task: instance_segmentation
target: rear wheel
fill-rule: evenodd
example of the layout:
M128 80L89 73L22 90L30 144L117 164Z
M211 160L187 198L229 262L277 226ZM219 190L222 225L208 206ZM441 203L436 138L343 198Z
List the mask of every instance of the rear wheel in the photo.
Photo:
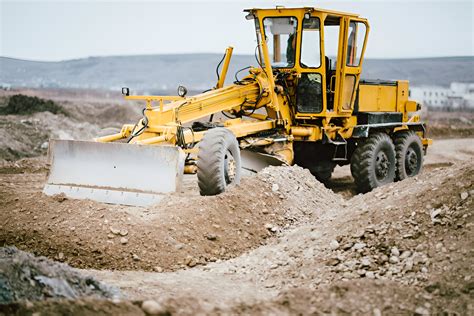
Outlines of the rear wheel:
M396 156L396 180L402 180L411 177L415 176L421 172L423 161L423 150L421 140L419 136L415 132L411 131L406 131L395 134L394 140Z
M197 165L197 171L198 183L201 195L216 195L225 191L228 185L239 184L241 175L241 166L240 149L237 140L234 135L230 130L223 128L214 128L207 131L199 145L199 149Z
M358 145L353 154L351 160L351 172L356 184L358 191L363 193L368 192L377 187L393 182L395 178L395 171L396 167L395 156L395 149L391 139L386 133L377 133L369 136L363 143Z

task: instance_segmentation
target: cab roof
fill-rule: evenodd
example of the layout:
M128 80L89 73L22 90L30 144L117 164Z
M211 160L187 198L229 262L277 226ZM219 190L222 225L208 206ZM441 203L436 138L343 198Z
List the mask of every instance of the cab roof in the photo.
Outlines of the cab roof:
M291 10L300 11L302 10L306 12L313 12L313 11L325 13L329 15L343 16L358 17L359 17L359 14L352 13L339 11L329 10L320 8L312 7L286 8L288 7L281 6L277 6L274 8L257 8L245 9L244 12L252 12L277 10Z

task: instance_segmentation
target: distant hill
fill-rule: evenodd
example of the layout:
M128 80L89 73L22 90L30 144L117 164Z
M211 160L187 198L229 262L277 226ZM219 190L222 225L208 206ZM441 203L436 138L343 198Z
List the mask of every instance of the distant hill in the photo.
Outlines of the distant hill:
M157 92L173 90L180 84L184 85L191 90L205 90L216 84L216 78L215 69L222 56L218 54L178 54L176 55L155 55L103 57L94 57L56 62L47 62L29 61L10 58L0 57L0 84L8 84L14 87L28 87L118 89L124 85L135 91ZM474 82L474 57L446 57L442 58L394 59L367 59L364 64L363 77L369 79L408 79L414 86L427 85L447 86L454 81L463 81ZM227 82L233 81L235 72L243 67L256 64L255 57L248 55L234 55L231 62L231 66L227 78Z

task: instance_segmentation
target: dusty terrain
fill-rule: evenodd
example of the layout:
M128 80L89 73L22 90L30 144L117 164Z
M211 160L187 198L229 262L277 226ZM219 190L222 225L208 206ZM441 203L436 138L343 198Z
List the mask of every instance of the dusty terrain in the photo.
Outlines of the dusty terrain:
M474 314L473 246L474 138L437 139L426 157L424 170L419 176L383 187L364 195L355 195L348 167L337 168L328 188L316 181L307 170L297 167L270 168L256 176L244 179L241 185L215 197L202 197L197 194L195 179L188 176L184 191L169 196L158 205L148 208L115 206L89 201L72 200L61 196L49 197L42 195L41 190L46 178L47 166L44 157L2 162L0 166L0 246L10 246L69 265L86 278L92 277L120 290L120 298L106 299L89 296L75 298L21 299L0 307L0 314L105 314L109 315L172 314L352 314L369 315L454 313L465 315ZM74 108L81 108L77 101L55 99L61 104L69 101ZM97 113L112 105L94 103ZM107 126L98 124L95 117L89 121L98 129ZM74 127L79 118L64 117ZM4 121L18 120L17 115L12 115ZM0 266L0 277L9 272ZM116 119L110 114L108 123Z
M449 138L470 137L474 137L474 110L469 112L459 112L431 111L425 114L425 118L424 118L428 125L428 131L432 138L442 138L444 139Z
M36 157L46 155L49 138L64 139L91 139L101 134L105 130L120 128L125 123L135 122L141 115L142 106L132 102L125 103L119 95L109 96L103 93L72 91L36 90L0 91L0 108L8 105L8 98L19 93L29 96L36 96L52 100L68 114L61 114L57 115L47 111L33 113L29 115L0 115L0 159L12 161L27 157Z

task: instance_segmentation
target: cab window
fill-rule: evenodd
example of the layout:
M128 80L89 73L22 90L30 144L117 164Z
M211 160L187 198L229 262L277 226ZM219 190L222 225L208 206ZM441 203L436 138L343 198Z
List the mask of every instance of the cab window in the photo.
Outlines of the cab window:
M263 19L265 39L266 39L269 51L270 59L272 62L272 67L281 68L292 68L295 64L297 33L297 19L294 17L272 17Z
M320 20L315 17L311 17L311 18L303 20L302 46L301 50L300 65L306 68L319 68L321 65L320 33Z
M357 67L360 65L360 61L364 43L366 34L366 25L361 22L356 22L352 21L349 26L348 39L348 45L346 61L347 66Z

